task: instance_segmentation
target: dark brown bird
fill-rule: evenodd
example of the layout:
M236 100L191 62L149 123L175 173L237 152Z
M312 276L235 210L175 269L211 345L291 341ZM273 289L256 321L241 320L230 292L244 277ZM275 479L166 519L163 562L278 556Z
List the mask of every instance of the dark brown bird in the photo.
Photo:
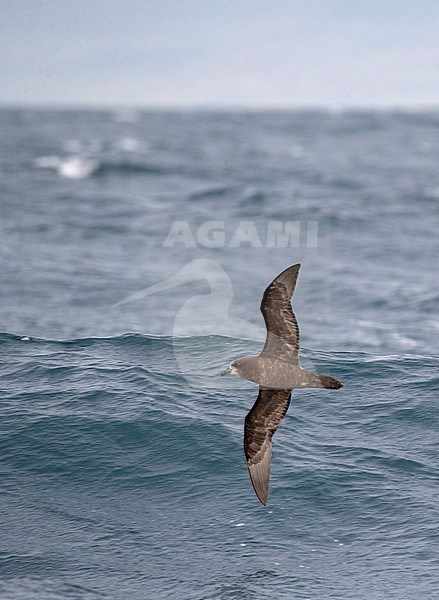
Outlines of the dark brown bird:
M335 378L306 371L300 366L299 355L299 327L291 306L291 299L296 285L300 264L296 264L288 268L275 278L265 291L260 308L264 318L267 330L266 342L260 355L233 360L222 375L232 374L259 384L258 398L245 419L244 436L244 447L249 474L255 493L262 504L267 505L272 451L272 439L288 409L293 389L308 388L340 389L344 385Z

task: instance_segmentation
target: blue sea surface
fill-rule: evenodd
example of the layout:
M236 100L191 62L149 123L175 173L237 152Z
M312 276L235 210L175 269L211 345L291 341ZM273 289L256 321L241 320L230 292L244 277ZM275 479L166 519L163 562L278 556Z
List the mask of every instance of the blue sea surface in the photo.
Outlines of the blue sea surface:
M248 112L6 109L0 111L0 287L0 600L121 599L229 600L436 599L439 586L438 341L438 298L439 112L355 111ZM242 446L243 422L258 393L255 384L219 374L233 358L258 353L265 335L259 305L264 288L281 270L298 261L302 265L293 301L301 332L303 367L340 378L344 389L294 391L288 413L274 438L269 505L259 505L248 478Z

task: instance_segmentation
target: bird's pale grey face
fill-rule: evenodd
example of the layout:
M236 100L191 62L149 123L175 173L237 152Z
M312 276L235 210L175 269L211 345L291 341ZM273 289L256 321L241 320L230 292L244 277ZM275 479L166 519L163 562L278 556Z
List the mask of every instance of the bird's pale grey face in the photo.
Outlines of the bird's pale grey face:
M221 376L229 375L230 374L237 375L237 370L235 364L234 366L234 361L232 361L227 368L221 374Z
M238 376L240 376L246 359L238 359L233 361L232 361L227 369L221 373L222 376L230 374Z

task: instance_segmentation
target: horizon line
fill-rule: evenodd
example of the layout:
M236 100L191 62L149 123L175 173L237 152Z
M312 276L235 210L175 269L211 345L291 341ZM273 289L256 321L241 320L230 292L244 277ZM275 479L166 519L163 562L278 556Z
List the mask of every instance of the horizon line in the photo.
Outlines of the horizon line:
M417 112L424 111L439 111L439 103L423 103L401 104L396 103L380 104L368 103L362 104L326 104L320 103L294 104L240 105L195 103L191 104L159 104L137 103L125 104L121 103L77 102L46 102L4 102L0 100L0 110L78 110L101 111L109 110L183 112L290 112L311 111L332 113L336 114L341 112L358 111L390 112L397 111Z

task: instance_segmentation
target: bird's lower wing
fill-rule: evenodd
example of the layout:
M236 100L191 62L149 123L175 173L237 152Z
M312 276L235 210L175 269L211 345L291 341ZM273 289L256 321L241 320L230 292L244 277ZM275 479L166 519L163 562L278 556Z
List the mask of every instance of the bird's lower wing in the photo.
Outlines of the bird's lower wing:
M267 505L268 495L272 448L271 439L278 428L289 407L291 395L291 390L267 389L260 387L258 397L252 408L245 418L244 437L244 448L250 477L255 493L262 504Z

